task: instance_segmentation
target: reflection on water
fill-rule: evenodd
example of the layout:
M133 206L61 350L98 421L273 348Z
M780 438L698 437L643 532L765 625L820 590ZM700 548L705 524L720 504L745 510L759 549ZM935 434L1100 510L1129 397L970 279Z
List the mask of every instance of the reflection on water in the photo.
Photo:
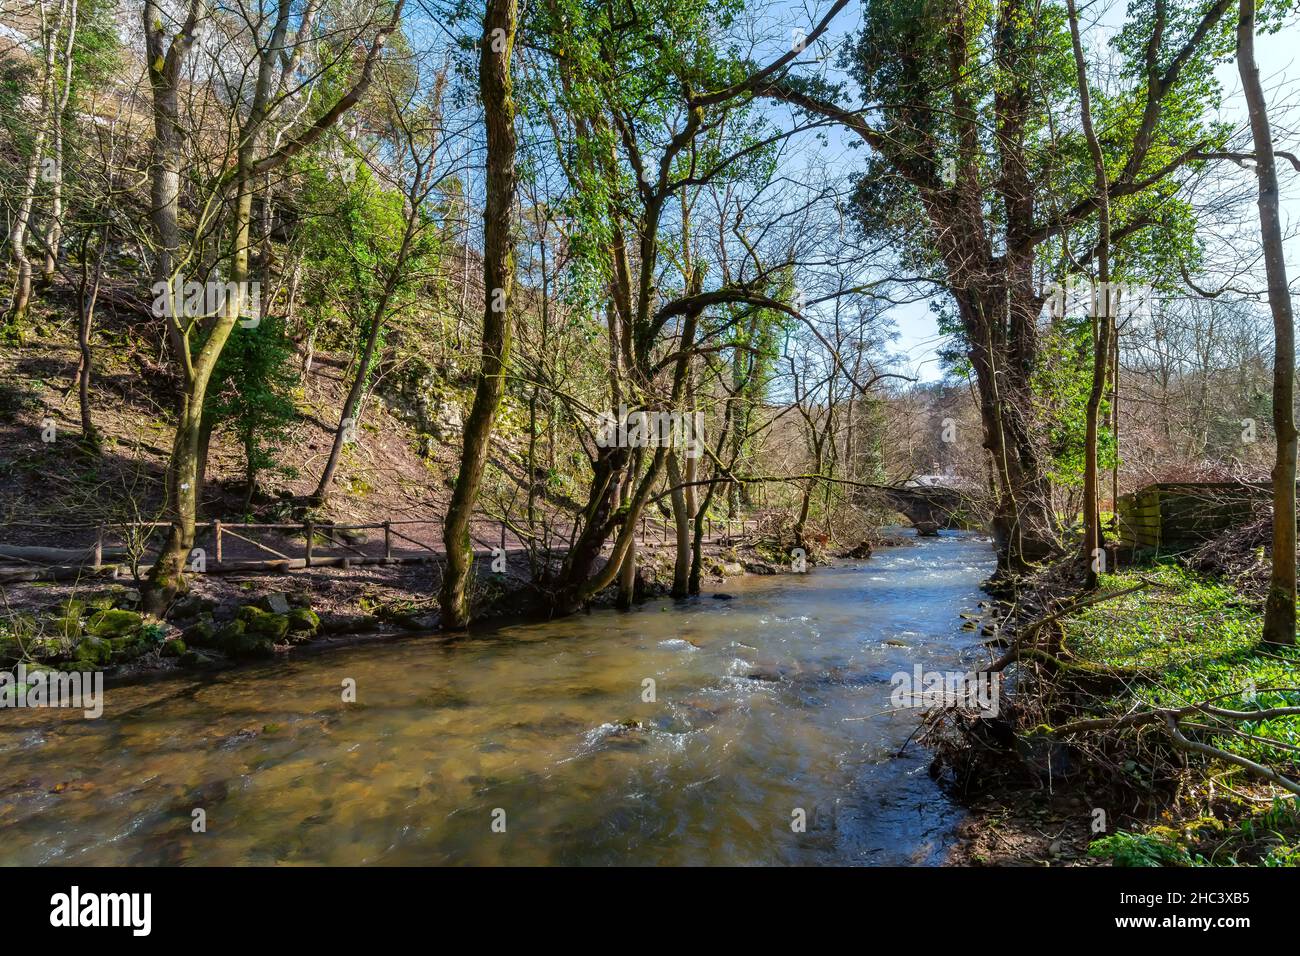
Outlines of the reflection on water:
M628 613L604 611L545 624L517 626L451 645L425 637L351 648L213 675L107 689L104 718L89 721L63 711L4 711L0 740L0 855L2 863L169 864L901 864L938 862L958 815L927 775L924 752L891 757L915 727L916 714L889 712L890 675L918 663L942 671L973 655L974 635L957 630L957 612L974 609L993 557L986 542L947 534L924 545L794 576L728 582L734 600L656 601ZM356 680L357 704L342 702L344 679ZM193 809L206 812L207 832L191 832ZM806 811L807 833L791 832L796 808ZM654 680L656 702L642 701L647 677ZM504 810L505 833L491 829L496 809Z

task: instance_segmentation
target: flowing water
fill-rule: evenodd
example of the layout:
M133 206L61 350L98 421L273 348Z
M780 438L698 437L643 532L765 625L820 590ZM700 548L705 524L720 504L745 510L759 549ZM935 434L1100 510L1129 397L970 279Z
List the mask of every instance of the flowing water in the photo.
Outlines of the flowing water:
M948 533L910 547L792 575L727 582L732 600L652 601L631 612L600 611L549 623L513 626L452 644L426 636L335 649L263 665L107 688L103 718L84 720L78 711L0 711L0 864L933 864L941 860L960 815L927 774L928 756L914 744L894 756L916 727L917 712L890 709L891 675L901 671L958 669L983 655L974 633L960 630L959 612L974 610L994 557L986 540ZM343 702L343 684L355 680L356 703ZM204 811L207 832L194 832L195 809ZM807 830L795 832L800 810Z

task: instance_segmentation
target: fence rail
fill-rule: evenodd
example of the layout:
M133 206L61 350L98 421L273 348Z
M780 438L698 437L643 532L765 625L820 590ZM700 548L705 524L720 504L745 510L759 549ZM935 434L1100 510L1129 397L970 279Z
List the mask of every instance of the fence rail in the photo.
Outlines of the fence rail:
M428 563L442 557L441 520L402 519L357 523L332 523L308 519L301 522L226 522L215 519L197 524L195 549L190 556L190 570L198 574L238 571L286 571L329 566ZM98 574L130 565L133 550L137 569L146 570L145 557L158 546L149 542L157 530L171 527L168 521L139 521L119 524L60 526L29 522L10 524L62 534L65 542L70 531L94 531L93 545L53 548L0 545L0 582L72 577L88 572ZM704 518L703 542L732 544L759 533L758 519L718 519ZM508 553L527 550L526 543L507 534L505 523L492 525L493 536L472 533L478 556L494 556L498 547ZM676 540L675 526L668 521L643 515L636 536L639 546L667 546ZM432 542L419 540L420 529L432 529ZM371 542L367 532L382 532L382 536ZM301 546L293 547L296 537L302 537ZM566 549L552 547L551 553L562 553ZM569 540L558 533L551 540ZM488 544L494 537L500 544Z

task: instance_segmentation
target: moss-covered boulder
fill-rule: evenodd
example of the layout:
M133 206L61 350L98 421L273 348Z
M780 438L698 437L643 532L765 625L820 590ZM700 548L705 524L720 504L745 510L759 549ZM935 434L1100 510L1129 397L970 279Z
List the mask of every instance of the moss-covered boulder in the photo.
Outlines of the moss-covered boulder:
M222 626L216 636L219 648L232 657L237 658L245 658L268 657L274 655L274 639L268 635L252 630L244 619L236 619Z
M214 648L219 646L218 629L210 614L201 614L199 618L182 632L182 639L190 646Z
M283 640L289 631L289 618L287 614L282 614L265 611L254 605L244 605L237 614L237 620L245 625L245 629L247 633L268 637L274 642Z
M78 642L73 652L73 660L79 664L92 667L104 666L112 662L113 654L113 648L110 641L89 635Z
M137 606L141 600L140 593L136 590L119 585L90 591L81 591L77 596L77 600L84 604L87 610L107 610L117 608L131 609Z
M161 656L179 658L186 655L188 649L183 639L179 638L173 638L164 641L159 648Z
M119 609L109 609L95 612L87 621L86 632L95 637L114 639L139 634L144 624L143 616L137 612Z
M211 614L216 609L216 602L211 599L189 594L180 598L172 605L168 617L177 621L183 621Z
M82 636L83 626L80 616L73 614L67 614L54 618L51 622L51 629L56 636L67 641L75 642Z
M80 618L85 616L87 612L88 606L85 601L80 598L74 597L68 597L58 603L55 610L56 616L63 617L73 617Z
M107 643L111 646L113 662L124 662L134 660L142 656L151 649L150 643L141 635L129 635L124 637L108 639Z
M314 636L319 629L321 622L319 616L311 608L295 607L287 614L289 634L299 636Z

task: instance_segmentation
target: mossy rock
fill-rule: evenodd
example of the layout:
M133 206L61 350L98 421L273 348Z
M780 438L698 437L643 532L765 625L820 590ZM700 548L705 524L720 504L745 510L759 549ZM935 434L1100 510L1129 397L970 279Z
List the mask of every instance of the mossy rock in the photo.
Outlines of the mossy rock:
M269 657L274 654L274 639L268 635L253 631L244 619L236 619L223 626L217 633L218 647L233 658L246 658ZM246 608L241 610L241 618L244 612ZM270 618L275 615L265 615Z
M211 614L216 606L216 602L210 599L191 594L183 597L176 601L172 607L169 616L175 620L185 620Z
M113 656L113 648L110 641L96 637L90 636L82 639L75 647L73 657L75 662L98 667L109 664Z
M197 647L219 647L218 630L211 616L212 615L204 614L182 632L182 638L187 644Z
M299 607L291 610L287 615L288 625L288 632L292 634L303 634L314 635L319 629L321 622L319 616L310 608Z
M289 615L267 612L253 605L246 605L241 607L237 615L237 621L244 623L246 633L267 637L274 641L282 641L289 631Z
M216 630L212 637L212 642L209 646L224 649L230 644L243 636L246 630L244 622L236 619L225 623ZM196 644L196 637L187 637L191 644Z
M86 625L86 632L96 637L113 639L138 634L143 625L143 617L139 612L117 609L99 610L90 617Z
M112 656L115 661L130 661L142 656L150 650L150 644L138 636L133 635L119 638L114 638L107 640L112 650Z
M81 618L85 616L87 612L87 605L85 601L79 598L73 597L69 597L60 602L56 606L57 617L66 617Z
M186 655L188 649L183 639L177 638L164 641L160 648L161 656L178 658Z
M83 595L79 601L83 604L87 611L104 610L109 610L113 608L115 604L115 598L112 592L98 592L91 594Z
M84 605L87 610L107 610L115 608L134 607L139 604L140 596L138 591L120 586L80 593L77 599Z
M26 647L27 653L32 659L42 661L66 656L72 649L73 640L54 633L46 632L40 636L27 642Z
M55 634L62 638L73 641L77 640L82 636L83 628L80 616L73 614L69 614L53 619L52 628Z
M272 639L263 635L245 632L226 642L223 648L230 656L241 659L246 658L265 658L275 656L274 643Z

